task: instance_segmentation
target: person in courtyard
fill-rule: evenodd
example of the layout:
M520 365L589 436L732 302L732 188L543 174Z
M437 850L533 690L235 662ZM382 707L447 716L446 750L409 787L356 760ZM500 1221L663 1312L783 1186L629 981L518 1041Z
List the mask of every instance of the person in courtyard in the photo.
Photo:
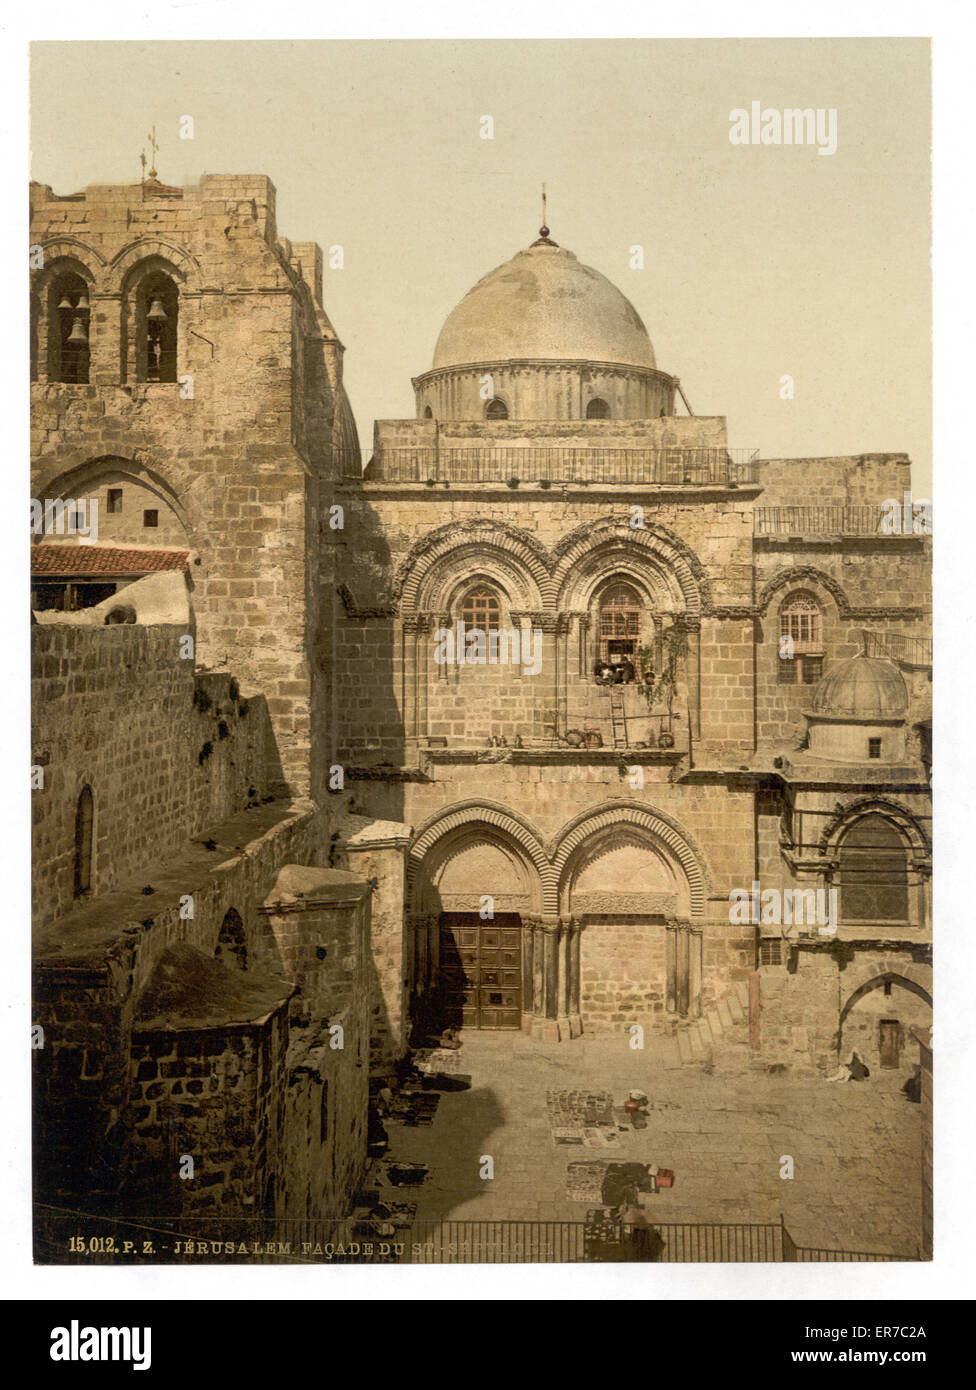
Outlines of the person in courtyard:
M870 1071L857 1052L853 1050L849 1061L838 1067L837 1071L825 1079L830 1082L836 1082L859 1081L865 1079L870 1075Z

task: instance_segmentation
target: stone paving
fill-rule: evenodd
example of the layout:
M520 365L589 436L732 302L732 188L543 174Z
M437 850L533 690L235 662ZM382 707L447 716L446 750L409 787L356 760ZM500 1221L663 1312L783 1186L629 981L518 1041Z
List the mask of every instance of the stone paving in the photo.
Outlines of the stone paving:
M626 1038L587 1040L548 1045L514 1032L465 1034L459 1059L461 1071L472 1075L471 1090L443 1094L432 1127L389 1126L391 1158L430 1164L428 1181L408 1195L418 1200L417 1220L583 1220L586 1208L566 1197L567 1164L604 1158L652 1163L675 1171L675 1186L650 1199L658 1220L682 1222L779 1222L781 1212L797 1245L916 1256L921 1239L921 1108L901 1095L902 1074L876 1071L863 1083L831 1084L818 1077L771 1076L751 1065L746 1049L734 1049L714 1066L665 1064L666 1050L650 1039L644 1051L631 1051ZM622 1134L613 1150L555 1144L546 1115L547 1090L611 1090L619 1106L632 1088L643 1090L650 1100L647 1129ZM780 1178L781 1155L794 1157L795 1179ZM494 1180L479 1177L483 1154L494 1159Z

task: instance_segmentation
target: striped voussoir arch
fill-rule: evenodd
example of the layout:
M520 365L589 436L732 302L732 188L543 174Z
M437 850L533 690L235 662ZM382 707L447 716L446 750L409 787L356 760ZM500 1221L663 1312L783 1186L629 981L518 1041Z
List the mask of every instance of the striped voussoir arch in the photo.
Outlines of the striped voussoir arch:
M553 866L546 854L539 837L530 825L516 817L504 807L492 803L468 802L439 814L419 830L408 852L407 875L408 896L412 896L417 873L427 855L438 841L455 830L470 826L489 826L500 831L519 847L536 868L541 886L544 912L552 913L558 912L558 885Z
M659 814L633 803L588 810L571 821L556 838L551 857L559 886L562 882L568 862L576 849L588 838L599 831L623 824L633 824L645 830L666 845L683 870L689 885L691 915L699 918L704 914L707 884L703 858L697 848L691 844L687 835Z

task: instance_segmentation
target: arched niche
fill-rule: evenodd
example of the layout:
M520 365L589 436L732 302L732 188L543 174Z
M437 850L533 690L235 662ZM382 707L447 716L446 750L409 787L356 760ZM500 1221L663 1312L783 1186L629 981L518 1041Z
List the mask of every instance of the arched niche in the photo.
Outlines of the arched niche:
M104 458L54 478L45 491L44 496L54 498L85 498L90 516L93 502L97 503L97 542L104 545L150 547L187 550L191 548L190 534L184 510L176 496L160 479L123 459ZM51 539L63 543L64 537L43 534L37 538L39 544Z
M862 984L849 995L841 1010L838 1035L839 1057L846 1062L855 1050L872 1071L910 1072L918 1060L918 1050L913 1044L912 1028L930 1028L932 1021L932 999L928 989L918 982L895 971L885 971Z

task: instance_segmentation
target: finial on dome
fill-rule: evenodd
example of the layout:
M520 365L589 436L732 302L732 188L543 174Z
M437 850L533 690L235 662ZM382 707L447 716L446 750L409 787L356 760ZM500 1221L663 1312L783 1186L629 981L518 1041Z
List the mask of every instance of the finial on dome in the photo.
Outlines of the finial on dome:
M543 181L542 188L542 224L539 230L540 234L538 239L531 246L547 245L556 246L558 245L550 239L549 232L549 228L547 224L547 203L546 186Z

